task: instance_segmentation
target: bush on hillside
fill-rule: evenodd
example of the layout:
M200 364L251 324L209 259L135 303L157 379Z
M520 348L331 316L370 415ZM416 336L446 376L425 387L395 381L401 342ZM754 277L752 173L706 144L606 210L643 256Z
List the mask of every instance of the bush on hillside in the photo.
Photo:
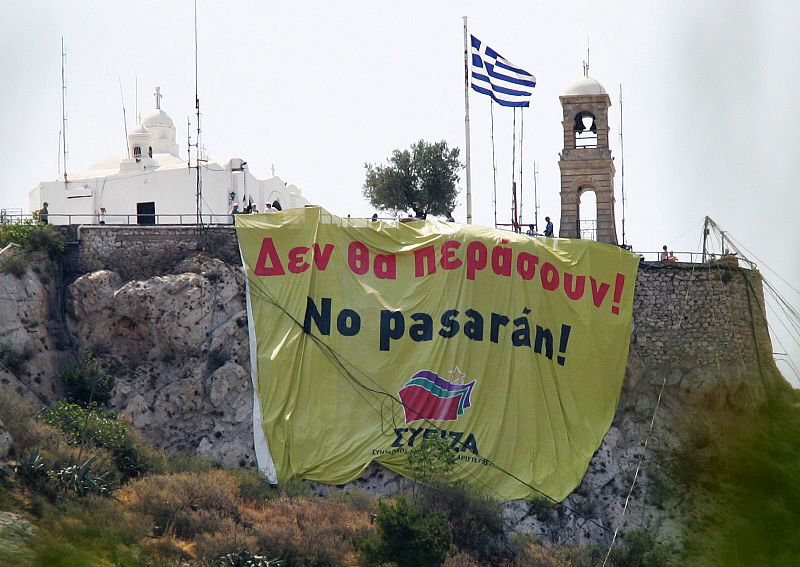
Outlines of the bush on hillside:
M61 501L55 505L46 505L41 515L37 532L30 545L32 558L31 565L63 566L114 565L130 567L144 567L150 565L167 565L167 563L156 562L145 555L139 545L148 534L147 519L130 512L124 504L108 498L88 495L80 499Z
M452 530L445 517L438 514L429 515L400 496L394 505L379 503L380 510L376 518L377 531L363 540L361 547L360 563L366 567L392 562L399 567L442 566L447 556L454 553Z
M17 244L29 252L40 251L45 251L52 256L63 253L65 245L65 240L61 233L53 226L37 223L31 220L27 220L20 223L0 223L0 249L11 243Z
M25 274L30 265L30 262L27 257L22 254L16 254L14 255L10 255L5 257L0 260L0 270L4 273L8 273L20 278Z
M121 473L123 481L136 477L158 466L158 453L148 449L130 429L129 425L117 419L116 414L106 415L96 409L83 407L74 403L61 402L55 406L45 408L40 415L43 422L56 428L66 436L70 444L105 449L111 453L116 467Z
M355 542L359 541L369 533L369 513L325 499L301 497L280 497L266 501L256 510L247 511L246 521L253 524L259 550L268 552L285 560L287 565L302 567L353 565L357 551Z
M129 496L134 512L151 516L156 535L170 534L180 538L192 538L204 533L211 533L233 530L233 521L238 521L239 517L237 498L238 487L235 477L227 471L219 469L206 473L183 473L168 475L151 475L137 480L131 484L126 492Z
M426 487L420 493L418 501L422 510L429 514L440 513L448 520L453 534L453 541L460 551L465 551L477 559L499 563L513 556L513 550L504 533L501 503L463 484L446 486Z
M88 408L91 404L104 405L111 399L115 385L115 379L101 365L92 353L88 352L82 356L77 366L61 370L59 377L65 388L67 400Z

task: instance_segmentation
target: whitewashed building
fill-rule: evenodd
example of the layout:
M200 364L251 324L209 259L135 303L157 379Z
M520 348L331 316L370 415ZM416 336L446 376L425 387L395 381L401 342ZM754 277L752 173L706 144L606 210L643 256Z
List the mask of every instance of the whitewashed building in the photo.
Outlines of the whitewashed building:
M197 169L189 167L188 160L180 157L174 122L162 108L160 88L155 89L156 108L143 117L140 124L128 135L128 155L120 155L102 160L83 172L70 171L56 180L42 182L28 194L30 211L39 211L44 203L48 203L48 221L52 224L92 224L104 220L106 224L193 224L197 222ZM221 161L201 161L202 205L203 223L230 223L229 214L234 204L239 204L239 210L252 203L262 212L266 203L276 204L282 209L302 207L309 203L295 185L288 185L276 176L260 180L250 173L247 162L239 157ZM101 208L106 210L101 218Z

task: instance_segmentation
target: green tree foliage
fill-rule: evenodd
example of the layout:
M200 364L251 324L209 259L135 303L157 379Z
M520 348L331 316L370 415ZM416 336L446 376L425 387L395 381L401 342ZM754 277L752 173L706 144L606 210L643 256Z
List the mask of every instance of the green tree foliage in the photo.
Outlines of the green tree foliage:
M46 408L42 411L41 418L44 422L56 428L66 435L71 445L76 445L106 449L112 454L115 465L125 480L138 476L148 470L150 466L147 462L147 457L135 443L127 424L117 420L115 416L108 416L93 408L85 408L77 404L61 402L55 406Z
M455 466L456 456L455 452L450 449L450 440L439 437L429 437L408 452L408 464L415 482L423 484L444 484Z
M366 178L363 188L363 194L374 207L384 210L399 211L413 210L417 218L425 218L428 214L439 215L448 215L455 209L458 193L457 184L459 180L458 172L462 165L459 160L459 148L450 149L445 141L430 143L420 140L408 150L395 150L386 165L365 164Z
M377 528L375 533L365 539L362 544L360 559L362 566L372 566L392 562L399 567L433 567L442 565L447 557L454 552L452 531L445 517L439 514L427 515L401 497L392 505L380 502L380 510L376 518Z
M421 509L429 513L439 513L445 516L452 529L454 543L460 551L493 565L503 564L513 556L513 549L504 532L504 525L501 502L494 500L490 495L462 483L424 488L420 494L419 503Z
M18 223L0 222L0 249L11 243L16 243L28 251L45 251L52 255L59 254L64 251L65 239L57 229L51 225L45 225L29 220Z
M795 566L800 556L800 539L797 535L800 528L800 392L790 389L787 385L784 392L773 394L754 416L740 417L721 434L711 437L703 460L690 460L699 470L689 478L685 475L677 476L678 494L689 500L693 509L702 512L690 525L687 547L687 564ZM714 499L707 507L701 504L704 491L714 495Z
M114 377L107 373L93 354L89 352L82 356L77 367L62 370L59 376L65 387L68 401L84 406L88 406L93 404L104 405L111 399L115 383Z

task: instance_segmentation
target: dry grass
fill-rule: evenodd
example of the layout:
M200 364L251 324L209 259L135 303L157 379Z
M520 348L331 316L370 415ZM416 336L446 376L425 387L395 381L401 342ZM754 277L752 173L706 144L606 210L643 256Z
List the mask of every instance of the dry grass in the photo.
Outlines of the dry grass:
M149 519L157 535L164 534L162 545L147 544L147 548L162 554L185 557L189 555L200 562L209 563L224 554L245 549L249 551L283 559L292 566L331 566L356 564L357 541L370 531L369 514L360 498L358 507L338 502L300 497L282 497L253 501L249 477L244 492L240 483L244 477L239 473L219 470L203 473L184 473L148 476L133 482L118 494L119 500L133 512ZM192 540L192 547L176 548L177 540Z
M125 492L125 498L135 512L152 517L156 535L163 533L171 534L179 538L192 538L202 533L219 531L228 518L238 519L239 512L237 498L238 486L235 478L231 473L221 470L214 470L207 473L182 473L170 475L155 475L147 476L132 482Z
M32 427L37 424L34 419L39 410L35 406L25 401L10 389L3 388L0 392L0 419L3 423L5 428L13 438L14 448L17 452L26 450L39 444L54 430L38 423L40 427Z
M356 564L357 542L370 531L369 513L326 500L282 497L266 502L260 509L248 511L247 520L253 524L253 531L260 548L269 555L274 555L286 560L291 566L331 566Z

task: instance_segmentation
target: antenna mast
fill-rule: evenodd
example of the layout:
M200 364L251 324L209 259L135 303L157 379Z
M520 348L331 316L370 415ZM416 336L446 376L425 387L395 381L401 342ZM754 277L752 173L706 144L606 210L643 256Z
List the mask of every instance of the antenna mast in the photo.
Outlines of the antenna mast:
M585 61L583 63L583 69L584 77L588 77L590 58L590 54L589 37L587 34L587 57Z
M199 247L204 245L202 210L203 197L202 193L201 156L201 139L200 108L198 89L198 44L197 21L197 1L195 0L194 5L194 40L195 88L196 130L196 137L195 144L189 144L189 167L196 167L196 222L199 232L200 230ZM191 147L194 147L196 155L195 166L191 166Z
M124 128L126 148L126 155L130 157L130 148L128 142L127 120L126 115L126 111L123 92L121 81L121 77L118 77L119 81L120 92L122 107Z
M624 247L626 244L626 232L625 228L626 218L626 202L624 182L624 152L623 129L623 111L622 90L622 86L620 83L619 88L620 130L619 134L620 142L621 164L621 183L622 205L622 243Z
M139 112L138 103L138 75L135 75L135 110L137 125L141 123L141 116Z
M67 154L68 156L66 132L67 120L65 103L66 93L65 66L66 64L66 54L63 35L61 39L62 48L61 59L62 96L62 134L63 166L63 170L65 185L68 181L67 170Z
M538 171L537 166L535 160L534 162L534 211L534 225L536 228L537 233L538 231L538 212L539 208L538 191Z

